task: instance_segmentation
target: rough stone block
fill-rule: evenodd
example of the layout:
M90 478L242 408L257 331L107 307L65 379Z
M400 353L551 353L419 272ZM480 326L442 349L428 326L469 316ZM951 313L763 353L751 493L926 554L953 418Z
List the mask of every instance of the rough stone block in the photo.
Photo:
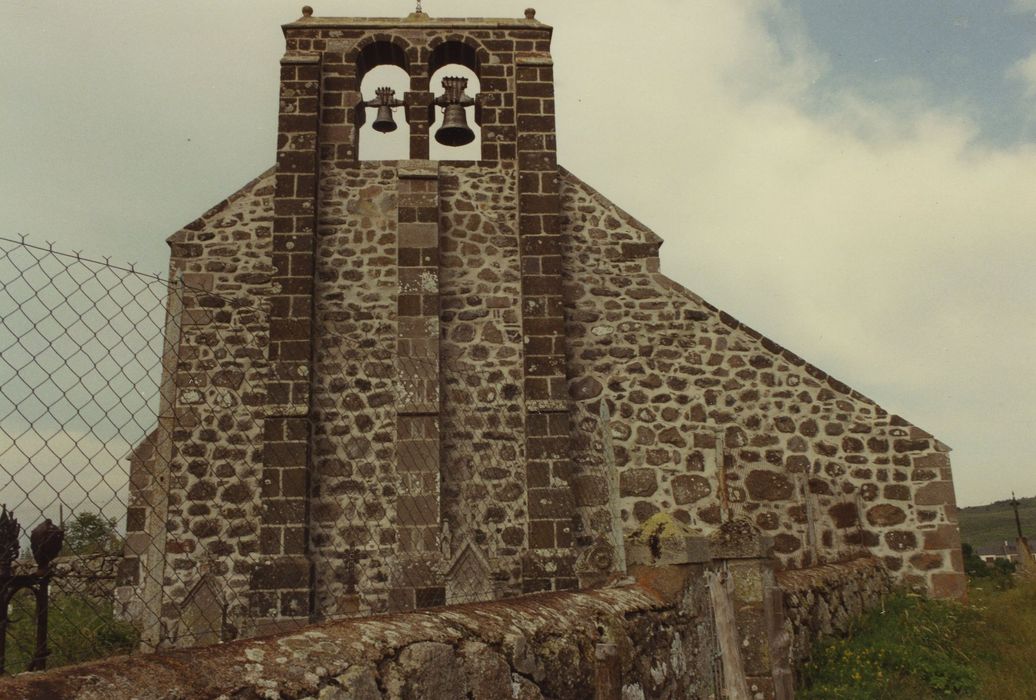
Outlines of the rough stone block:
M401 495L397 500L396 507L398 515L398 523L402 526L413 526L436 525L439 520L439 506L437 497L432 495Z
M279 557L258 563L251 574L251 588L255 591L306 588L309 584L310 563L303 557Z
M956 525L941 525L933 530L927 530L923 531L924 543L925 550L941 550L958 548L960 545L960 538L958 529Z
M931 589L933 597L937 598L956 599L961 599L965 597L967 593L967 577L962 573L952 573L940 572L931 574Z
M952 482L948 481L933 481L919 487L916 492L914 500L915 504L919 506L946 505L951 504L955 502L955 496Z

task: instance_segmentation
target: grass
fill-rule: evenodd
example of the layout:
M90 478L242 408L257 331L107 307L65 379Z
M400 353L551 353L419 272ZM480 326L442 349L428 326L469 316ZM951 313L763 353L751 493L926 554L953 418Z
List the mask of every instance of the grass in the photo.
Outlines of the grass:
M972 543L976 548L1000 544L1006 540L1013 543L1017 536L1014 512L1008 501L1004 500L985 505L958 509L962 541ZM1019 498L1019 513L1026 536L1032 537L1036 531L1036 498Z
M1006 591L986 582L973 586L971 603L967 605L901 594L888 598L883 610L871 611L859 621L846 639L825 641L816 648L812 662L803 670L805 689L797 696L809 700L827 699L850 700L916 700L922 698L961 698L1011 700L1029 700L1036 697L1036 582L1025 581Z
M978 667L981 693L974 697L1008 700L1036 698L1036 581L1029 580L1006 591L998 591L992 586L978 585L972 588L972 605L982 616L984 623L983 634L966 642L980 654Z
M51 668L103 657L130 652L138 642L136 631L130 624L115 620L110 605L85 596L52 594L48 614L48 647L51 653L47 660L47 667ZM35 649L34 599L24 591L15 596L10 609L10 625L7 638L6 670L10 675L26 670Z

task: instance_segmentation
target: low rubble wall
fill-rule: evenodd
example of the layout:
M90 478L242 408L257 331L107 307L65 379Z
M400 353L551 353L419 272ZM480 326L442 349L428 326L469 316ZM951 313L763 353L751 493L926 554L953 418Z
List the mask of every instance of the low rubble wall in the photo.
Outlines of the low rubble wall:
M798 667L808 659L814 643L823 636L844 635L853 620L865 612L881 604L882 598L891 591L891 578L886 568L875 558L865 557L844 562L803 569L783 571L777 574L777 584L783 590L785 629L791 640L791 653L793 666Z
M701 663L711 663L715 656L705 629L703 585L684 586L685 575L677 572L678 585L661 586L658 581L582 592L541 594L514 599L312 625L296 632L202 648L111 659L0 680L0 698L47 699L155 699L218 698L238 700L258 698L340 700L380 700L390 698L421 698L482 700L560 698L640 698L709 697L713 674Z
M58 557L51 563L51 595L59 594L89 597L101 601L113 602L116 577L123 555L112 553L66 555ZM35 572L37 568L35 562L30 559L23 559L14 562L15 573L26 574Z

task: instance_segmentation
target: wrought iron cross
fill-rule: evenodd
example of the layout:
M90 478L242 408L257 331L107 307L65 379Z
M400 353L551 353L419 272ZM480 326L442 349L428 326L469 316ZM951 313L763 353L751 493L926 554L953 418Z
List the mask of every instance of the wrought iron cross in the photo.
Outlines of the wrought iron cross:
M421 0L418 0L416 7L416 13L420 14L423 13Z
M1010 503L1014 511L1017 531L1019 539L1024 539L1020 518L1019 511L1020 502L1017 499L1014 492L1012 490L1012 499Z

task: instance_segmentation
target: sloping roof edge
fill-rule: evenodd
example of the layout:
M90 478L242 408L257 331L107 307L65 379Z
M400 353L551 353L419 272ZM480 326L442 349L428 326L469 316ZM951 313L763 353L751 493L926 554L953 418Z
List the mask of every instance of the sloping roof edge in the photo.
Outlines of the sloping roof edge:
M620 218L628 225L647 235L651 239L647 242L658 244L660 246L665 242L660 236L607 197L602 194L596 189L564 167L559 165L559 170L562 176L570 179L574 181L607 204L615 209Z
M941 441L928 431L908 421L900 415L891 413L878 402L826 372L718 307L710 303L696 293L658 271L656 277L673 292L689 298L717 316L722 323L734 330L740 330L761 344L765 350L784 359L793 365L800 367L809 375L818 381L824 382L831 389L857 400L865 401L888 415L890 427L911 428L911 439L932 439L940 451L951 452L952 448ZM625 223L648 237L650 242L661 246L664 239L586 182L565 168L558 166L562 177L570 180L609 207L613 208L616 215Z
M179 241L179 237L186 231L200 230L205 227L207 221L226 209L235 202L252 193L258 184L264 179L275 173L277 165L273 165L240 188L206 211L201 215L166 238L166 243L171 244Z

